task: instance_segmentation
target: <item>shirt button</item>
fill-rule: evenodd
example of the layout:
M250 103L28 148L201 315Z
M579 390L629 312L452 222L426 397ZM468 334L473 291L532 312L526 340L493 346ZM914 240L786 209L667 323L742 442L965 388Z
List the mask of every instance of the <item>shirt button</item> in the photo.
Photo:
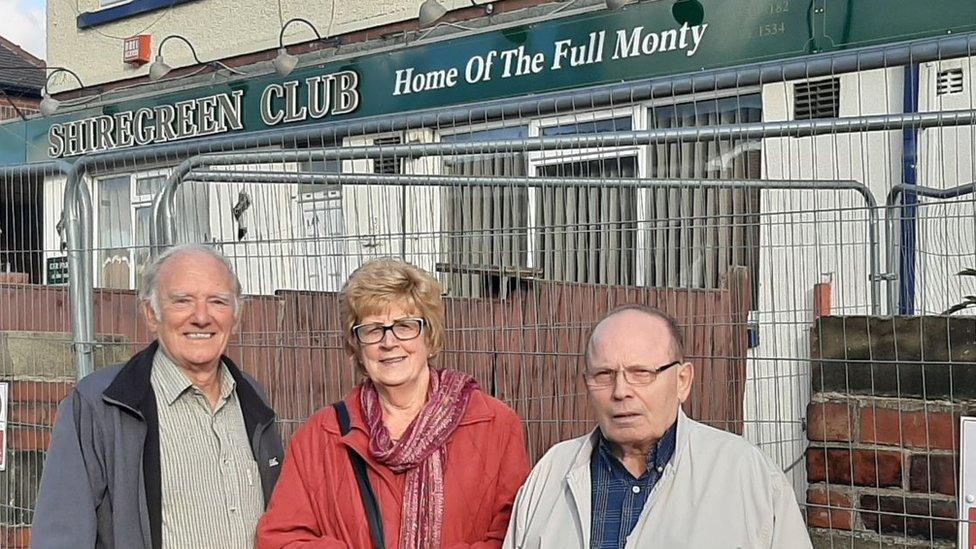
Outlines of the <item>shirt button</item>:
M636 494L640 493L641 490L639 486L635 485L632 487L632 491L635 495Z
M656 469L658 473L662 473L664 468L663 466L658 466Z

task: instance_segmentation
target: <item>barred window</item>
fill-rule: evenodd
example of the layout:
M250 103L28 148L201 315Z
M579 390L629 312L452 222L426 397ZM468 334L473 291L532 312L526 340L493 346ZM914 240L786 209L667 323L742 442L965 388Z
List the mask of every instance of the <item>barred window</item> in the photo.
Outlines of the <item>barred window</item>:
M528 266L528 187L494 187L475 185L452 185L444 189L444 223L446 239L446 261L437 268L447 273L449 289L453 295L480 296L500 293L505 272L520 271ZM444 175L485 176L525 176L527 163L524 151L478 154L444 157ZM523 138L528 135L527 126L516 126L445 135L440 138L443 143L457 143Z

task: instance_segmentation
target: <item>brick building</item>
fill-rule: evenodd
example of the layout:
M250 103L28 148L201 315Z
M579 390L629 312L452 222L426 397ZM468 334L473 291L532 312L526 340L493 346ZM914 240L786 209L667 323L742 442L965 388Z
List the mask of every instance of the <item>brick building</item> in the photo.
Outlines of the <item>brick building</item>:
M0 68L8 70L0 70L0 120L17 118L38 112L38 108L41 98L41 90L45 84L45 62L30 54L14 43L0 36ZM37 67L37 70L21 69L21 67L32 67Z

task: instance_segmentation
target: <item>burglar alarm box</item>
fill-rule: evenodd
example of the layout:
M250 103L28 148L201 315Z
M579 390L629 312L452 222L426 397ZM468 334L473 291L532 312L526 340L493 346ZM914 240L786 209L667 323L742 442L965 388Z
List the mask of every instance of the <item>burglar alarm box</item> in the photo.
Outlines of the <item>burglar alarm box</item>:
M150 61L151 51L151 35L142 34L129 37L124 40L124 46L123 61L128 64L140 66Z

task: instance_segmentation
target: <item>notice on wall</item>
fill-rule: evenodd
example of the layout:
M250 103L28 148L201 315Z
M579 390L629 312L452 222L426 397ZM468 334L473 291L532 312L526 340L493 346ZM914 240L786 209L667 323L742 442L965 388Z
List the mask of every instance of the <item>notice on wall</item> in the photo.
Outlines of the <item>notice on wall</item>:
M67 284L69 280L69 268L67 256L56 256L54 257L48 257L46 260L47 285L52 285Z
M969 549L976 549L976 417L962 417L960 428L961 439L960 450L960 473L959 524L959 547Z
M9 382L0 382L0 471L6 471L7 445L7 430L9 399Z

